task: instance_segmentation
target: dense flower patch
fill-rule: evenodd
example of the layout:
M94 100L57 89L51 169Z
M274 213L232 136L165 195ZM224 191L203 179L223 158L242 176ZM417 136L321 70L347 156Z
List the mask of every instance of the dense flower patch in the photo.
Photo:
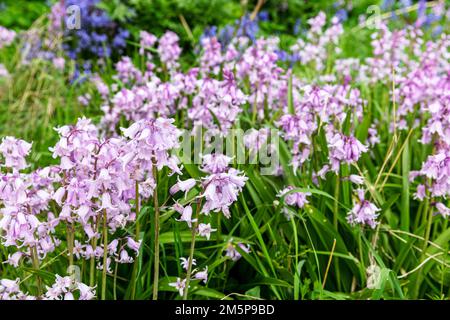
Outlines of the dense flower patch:
M70 124L62 123L54 130L59 139L50 149L54 162L37 170L29 164L33 143L7 135L0 140L0 225L2 268L17 267L20 272L4 273L0 282L0 299L31 299L158 298L160 291L177 292L185 299L197 294L216 299L239 289L234 283L226 291L227 263L238 264L243 260L263 277L269 298L298 298L309 290L323 294L322 276L325 268L315 252L329 254L331 237L338 241L335 278L344 270L352 275L343 286L337 279L330 290L348 293L370 287L366 271L390 262L397 273L393 287L426 259L436 258L437 253L426 248L443 249L433 280L448 289L448 257L448 229L450 185L450 93L449 36L443 32L431 41L420 23L393 30L384 21L370 34L371 55L361 58L343 53L344 15L328 18L323 11L308 21L309 29L288 48L282 46L279 36L257 37L257 23L248 16L220 31L210 29L202 35L195 66L182 67L182 51L177 34L169 30L159 37L148 31L140 31L136 56L120 56L110 73L96 72L82 55L105 62L125 49L128 32L115 25L105 13L93 6L97 1L81 1L83 29L64 32L64 7L60 2L51 9L51 36L72 37L56 51L46 43L49 54L40 55L42 42L32 43L25 60L48 59L56 69L67 70L69 58L77 61L68 82L79 77L81 60L89 89L77 96L80 105L94 107L100 115L95 120L83 117ZM386 229L393 238L398 224L406 235L413 233L425 242L415 264L396 266L393 250L377 254L376 243L391 240L378 234ZM307 264L308 275L319 273L312 290L301 272L299 238L305 255L314 252ZM244 132L240 144L225 150L217 147L217 142L234 135L238 129ZM263 152L278 164L267 174L261 174L262 162L251 162ZM0 48L11 45L17 34L0 26ZM119 277L125 278L129 286L116 292ZM413 151L411 136L424 152ZM413 230L406 218L424 226ZM284 250L271 247L276 242L287 243ZM9 77L6 68L0 64L0 77ZM398 197L391 197L383 188L388 185ZM327 237L322 240L320 230L327 230ZM49 280L41 270L55 275ZM283 294L277 286L290 288ZM241 160L236 150L245 150ZM411 160L409 153L424 161ZM311 238L308 227L316 231Z

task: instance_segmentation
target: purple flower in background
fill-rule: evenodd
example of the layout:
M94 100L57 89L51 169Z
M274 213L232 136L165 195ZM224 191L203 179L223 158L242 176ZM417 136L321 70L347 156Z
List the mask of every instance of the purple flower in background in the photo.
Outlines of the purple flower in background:
M9 30L2 26L0 26L0 49L2 49L4 47L11 45L14 40L16 36L16 34L13 30Z
M261 21L269 21L270 15L269 17L269 12L267 10L263 10L258 13L257 18Z
M262 10L264 11L259 12L255 19L251 21L249 13L245 15L240 19L236 20L233 24L229 24L225 26L218 32L216 26L207 27L204 31L200 38L200 44L206 38L216 37L221 44L224 51L232 41L236 38L240 38L244 37L250 39L253 43L256 39L256 36L259 30L258 22L263 21L269 21L269 12Z
M208 38L203 38L201 44L203 48L203 54L200 61L202 66L201 69L202 73L206 75L210 72L217 74L219 73L221 64L223 61L221 50L221 45L218 41L216 37L212 37Z
M231 241L229 241L226 247L226 252L225 256L229 257L233 261L238 261L242 256L236 249L236 245ZM242 243L237 243L237 246L245 252L248 253L250 253L250 245L246 245Z
M400 0L402 6L406 8L407 7L411 6L412 5L412 1L410 0Z
M251 156L255 156L258 151L265 146L266 146L269 135L269 129L267 128L262 128L258 130L251 128L244 136L244 144L249 151Z
M9 78L10 75L8 71L4 65L0 63L0 78Z
M54 57L52 61L54 67L59 70L64 70L65 64L65 59L62 57Z
M340 37L344 31L342 25L337 17L333 17L331 21L331 26L326 29L324 28L326 24L327 20L325 13L321 11L314 17L307 20L310 28L306 33L306 42L303 37L298 39L296 43L291 48L292 54L296 53L298 55L300 62L307 64L311 62L315 62L315 68L320 71L324 69L326 59L330 51L329 45L333 45L336 53L339 53L339 48L335 45L337 45Z
M179 66L178 61L181 53L181 49L178 44L179 38L175 33L171 31L167 31L159 40L158 48L157 49L162 63L166 66L168 70L176 69Z
M443 27L440 25L438 25L433 28L432 35L433 37L437 37L441 35L443 31Z
M433 197L446 197L450 196L450 151L444 149L436 154L428 156L427 160L423 164L419 174L425 178L431 180L431 185L427 187L430 191Z
M207 26L200 37L199 41L201 44L203 40L207 38L217 37L217 30L218 30L217 26L209 26L208 28Z
M145 50L148 49L153 48L157 41L157 37L154 35L145 31L140 31L140 46L139 53L140 55L144 55ZM147 57L150 59L151 58L151 54L148 53Z
M367 142L366 142L369 146L373 147L374 146L380 142L380 138L378 134L378 132L375 125L372 125L368 130L368 135Z
M417 19L415 23L415 24L417 27L421 27L425 23L427 18L426 13L426 0L419 0L417 12Z

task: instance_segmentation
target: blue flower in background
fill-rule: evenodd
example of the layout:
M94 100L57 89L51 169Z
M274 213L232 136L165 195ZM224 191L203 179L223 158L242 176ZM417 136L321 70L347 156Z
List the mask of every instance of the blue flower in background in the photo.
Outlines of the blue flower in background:
M126 41L130 36L129 31L121 28L108 16L106 12L96 6L101 0L66 0L64 4L66 8L73 5L80 7L81 30L73 30L65 29L64 34L65 38L70 40L65 43L63 47L68 57L73 60L77 60L77 66L74 75L75 79L91 73L91 59L97 59L108 58L112 56L113 52L120 55L126 47ZM82 67L78 66L82 63Z
M440 36L443 31L443 27L440 25L437 26L433 29L432 34L433 37L437 37Z
M276 50L275 53L277 54L279 62L280 61L285 62L289 62L289 68L292 68L294 64L300 60L298 53L288 54L286 51L282 50Z
M294 35L298 35L300 33L301 29L301 24L302 22L300 18L298 18L295 23L293 29L293 31Z
M255 41L257 32L258 32L259 28L257 19L251 20L249 15L247 14L242 17L242 19L236 21L237 26L237 30L236 35L238 37L243 37L241 36L247 37L253 41Z
M394 10L393 12L392 10L390 17L390 18L392 21L396 21L400 18L399 17Z
M265 10L261 11L258 15L259 22L260 21L269 21L269 12Z
M403 8L404 7L408 7L412 5L412 1L410 0L400 0L400 2Z
M126 40L129 36L130 35L128 30L120 29L119 31L114 38L113 43L113 47L120 48L125 48L126 46Z
M418 16L417 20L423 22L424 18L425 20L426 10L426 1L424 0L419 0L417 16Z
M343 22L347 20L348 19L348 15L347 10L343 9L339 9L336 13L335 16L340 20L338 21Z
M202 35L200 39L213 37L217 35L217 26L210 26L212 27L207 27Z
M439 21L441 18L441 16L439 16L433 13L430 13L430 14L426 16L424 24L427 28L428 27L433 23Z
M208 26L210 27L206 27L202 35L201 35L199 40L200 44L202 43L203 39L217 36L217 26ZM199 55L200 49L198 46L194 48L194 53Z
M289 60L289 55L286 51L282 50L276 50L275 53L276 53L278 57L278 61L279 60L284 62Z
M232 26L230 25L226 25L220 32L218 38L219 42L221 43L223 47L229 44L231 41L234 35L234 30L236 29Z
M205 38L216 36L224 49L229 45L234 37L246 37L255 42L256 38L259 28L258 21L268 21L269 17L268 13L265 11L263 11L258 14L254 20L251 20L248 14L244 15L241 19L236 20L233 24L229 24L225 26L217 33L218 28L215 26L207 27L204 31L200 38L200 41Z
M387 10L392 8L395 3L395 1L393 0L384 0L381 6L382 11L383 10Z
M422 26L427 29L430 28L433 23L441 20L442 16L433 12L432 12L427 15L426 10L426 1L424 0L420 0L418 5L417 14L417 18L416 25L420 27L422 27Z

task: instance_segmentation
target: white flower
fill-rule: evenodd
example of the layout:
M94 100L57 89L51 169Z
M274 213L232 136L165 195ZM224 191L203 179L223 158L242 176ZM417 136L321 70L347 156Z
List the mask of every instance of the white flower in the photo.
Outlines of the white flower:
M172 283L169 283L169 286L175 287L179 292L179 293L182 297L186 286L186 279L181 280L180 278L177 278L177 281Z
M182 257L180 258L181 262L181 266L186 270L188 270L189 260L191 258L186 258ZM192 261L192 265L196 265L196 261L194 258Z
M199 235L202 236L206 237L208 241L210 239L210 235L212 231L213 232L217 230L218 229L212 229L210 224L209 223L207 224L201 223L200 225L199 223L198 229Z

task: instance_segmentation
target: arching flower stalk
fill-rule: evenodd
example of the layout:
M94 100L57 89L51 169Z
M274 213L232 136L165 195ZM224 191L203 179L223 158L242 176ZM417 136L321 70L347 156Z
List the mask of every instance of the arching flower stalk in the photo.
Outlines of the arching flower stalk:
M197 200L196 215L195 213L194 224L192 230L191 242L189 258L188 259L187 274L185 282L185 288L183 294L183 299L187 301L189 285L192 272L193 257L195 249L196 233L197 233L199 216L200 211L202 203L202 197L199 197Z
M157 186L158 188L157 178L159 170L166 166L174 173L181 174L181 170L178 166L178 159L174 156L169 156L169 151L179 146L178 139L182 132L173 125L174 119L156 118L158 119L142 120L136 122L127 129L122 129L125 137L129 138L128 145L129 152L126 156L125 167L132 162L136 163L139 169L143 172L147 172L153 194L154 214L154 231L155 229L154 239L153 300L158 300L159 274L159 221L159 209Z
M197 234L206 237L209 241L211 233L218 230L212 228L210 223L200 223L200 214L207 216L213 211L217 213L222 212L226 218L230 218L230 214L229 207L236 201L238 196L245 184L247 177L243 176L240 171L229 167L231 158L221 154L208 154L203 157L203 163L202 170L209 175L201 179L201 192L196 201L196 212L193 220L192 217L192 207L189 205L183 207L176 202L174 209L181 213L181 217L178 221L186 222L192 231L191 242L189 256L187 260L186 277L183 281L180 280L170 285L178 288L184 299L188 299L189 285L192 278L204 280L206 283L207 275L207 270L200 272L192 269L193 264L196 239ZM172 194L181 191L187 192L195 186L195 179L189 179L184 181L180 181L170 189Z

